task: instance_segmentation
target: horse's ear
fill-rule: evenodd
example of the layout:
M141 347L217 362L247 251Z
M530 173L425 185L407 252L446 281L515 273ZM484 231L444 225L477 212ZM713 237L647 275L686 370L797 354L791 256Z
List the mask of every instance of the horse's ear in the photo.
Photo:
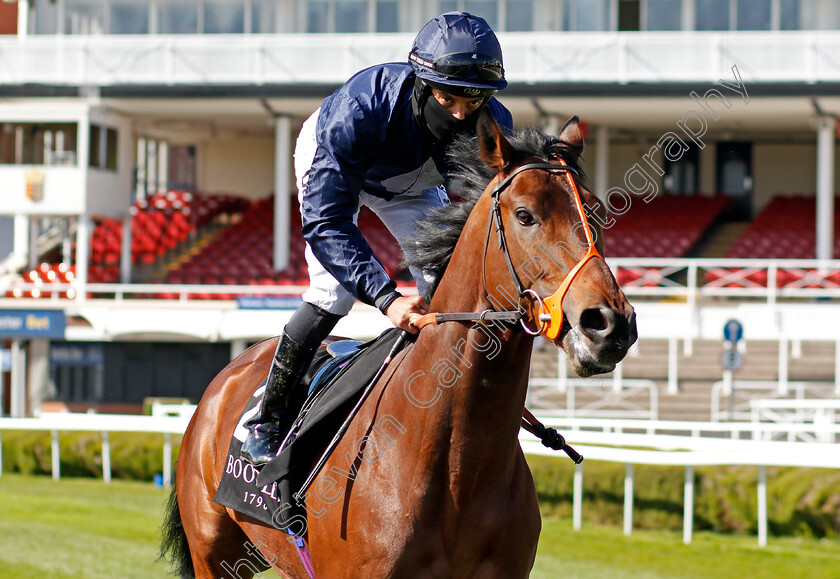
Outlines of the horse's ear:
M477 125L477 134L480 156L483 162L489 167L499 172L509 165L512 159L512 147L502 133L498 125L493 118L487 107L483 107L479 114Z
M584 145L584 137L580 125L578 116L573 116L565 123L559 132L558 136L559 140L566 144L572 153L579 157L583 151Z

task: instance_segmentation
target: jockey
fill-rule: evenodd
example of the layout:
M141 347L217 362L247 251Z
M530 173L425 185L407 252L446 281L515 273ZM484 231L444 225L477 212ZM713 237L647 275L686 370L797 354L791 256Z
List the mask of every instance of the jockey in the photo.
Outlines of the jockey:
M462 12L450 12L430 20L416 36L407 63L387 63L362 70L337 89L301 127L294 155L310 284L299 309L292 315L277 346L258 415L245 423L249 435L242 446L242 458L255 465L265 464L276 455L283 438L279 424L291 391L299 382L317 348L343 316L350 311L356 299L378 308L394 325L413 334L418 331L414 324L428 310L422 296L428 283L420 271L412 271L421 295L403 297L355 225L361 204L371 208L401 245L412 235L414 222L431 210L449 203L444 186L444 148L455 132L474 132L479 110L486 106L504 131L512 131L512 116L492 95L506 87L500 43L484 19Z

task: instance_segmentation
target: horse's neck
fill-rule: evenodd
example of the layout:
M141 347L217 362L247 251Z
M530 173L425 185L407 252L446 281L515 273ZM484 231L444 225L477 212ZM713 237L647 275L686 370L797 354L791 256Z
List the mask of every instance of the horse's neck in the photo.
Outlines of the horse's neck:
M457 380L449 389L439 410L441 444L448 445L447 466L452 485L463 489L468 493L480 484L495 484L514 468L518 455L518 434L526 395L532 343L530 336L501 327L471 323L447 322L437 328L433 335L421 336L419 343L424 341L425 358L434 372L436 362L439 375L445 367L457 370ZM487 307L481 290L468 288L461 278L444 279L432 304L432 311L461 312L478 312Z

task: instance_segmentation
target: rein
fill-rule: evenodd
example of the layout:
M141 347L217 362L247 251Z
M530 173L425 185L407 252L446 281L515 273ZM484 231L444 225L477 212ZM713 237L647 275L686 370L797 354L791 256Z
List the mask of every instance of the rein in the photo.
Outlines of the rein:
M520 302L528 295L539 301L540 309L538 317L540 324L539 330L531 330L525 323L521 309L497 311L487 309L482 312L434 313L423 315L414 325L419 329L432 324L438 324L449 321L498 321L512 323L519 322L526 333L535 336L541 334L553 342L559 335L564 320L562 301L575 278L586 263L593 258L604 260L596 248L576 182L570 174L578 175L578 171L561 160L560 164L548 163L533 163L522 165L494 186L491 192L492 200L491 213L488 224L482 261L482 276L486 294L488 294L486 280L486 261L491 231L494 223L498 236L498 245L504 256L508 270L517 290ZM567 274L557 290L550 296L543 298L535 291L524 286L519 277L513 264L505 237L500 205L500 195L512 182L515 177L527 170L563 171L574 193L576 207L584 229L589 248L586 253Z

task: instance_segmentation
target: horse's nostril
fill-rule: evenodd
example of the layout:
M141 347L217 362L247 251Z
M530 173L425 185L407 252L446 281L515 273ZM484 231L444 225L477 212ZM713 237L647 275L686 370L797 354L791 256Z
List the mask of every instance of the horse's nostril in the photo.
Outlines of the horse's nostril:
M582 332L591 340L602 339L609 336L615 327L615 313L611 309L603 307L589 308L583 311L579 320L579 324Z

